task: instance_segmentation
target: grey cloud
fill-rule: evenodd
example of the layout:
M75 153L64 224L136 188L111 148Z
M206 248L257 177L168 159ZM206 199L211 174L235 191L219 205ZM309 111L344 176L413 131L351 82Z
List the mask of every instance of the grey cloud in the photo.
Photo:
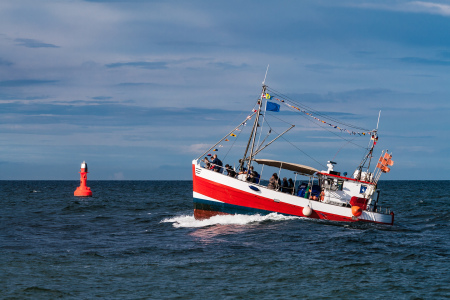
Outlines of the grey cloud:
M109 100L113 98L109 96L98 96L96 97L92 97L92 99L97 100Z
M250 66L247 64L243 63L239 65L231 64L233 63L223 62L218 62L214 63L211 63L209 64L218 67L222 69L228 70L232 70L248 68Z
M17 45L26 47L31 48L61 48L58 46L53 44L45 43L39 41L34 39L27 39L19 38L14 40L17 42Z
M9 66L13 65L13 63L9 61L5 60L1 58L0 59L0 66Z
M450 66L450 61L447 60L431 59L416 57L402 57L404 58L399 58L399 61L404 63L419 64L425 65L442 66Z
M17 80L10 80L0 81L0 87L19 87L36 85L40 85L51 84L59 82L58 80L46 80L28 79L21 79Z
M71 105L43 104L30 104L25 106L20 103L0 103L0 115L9 117L0 118L0 124L69 124L85 126L136 126L147 125L170 126L186 126L203 124L208 121L206 117L210 118L213 117L218 120L226 121L230 114L237 114L237 111L229 111L191 107L187 108L152 108L108 103L96 105L87 101L78 101ZM194 119L193 116L199 116Z
M132 67L146 69L156 70L159 69L167 69L167 62L150 62L136 61L136 62L116 63L107 64L106 67L109 68Z

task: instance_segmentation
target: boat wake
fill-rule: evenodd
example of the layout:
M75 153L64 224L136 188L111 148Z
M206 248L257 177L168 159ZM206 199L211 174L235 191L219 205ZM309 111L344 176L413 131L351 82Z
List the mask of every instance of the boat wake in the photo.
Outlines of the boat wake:
M186 215L163 219L160 223L173 223L172 225L177 228L196 228L209 226L216 225L245 225L254 223L258 223L266 221L280 221L297 219L301 219L301 217L291 216L287 216L275 213L271 213L267 215L242 215L238 214L232 215L220 215L214 216L208 219L202 220L196 220L193 215Z

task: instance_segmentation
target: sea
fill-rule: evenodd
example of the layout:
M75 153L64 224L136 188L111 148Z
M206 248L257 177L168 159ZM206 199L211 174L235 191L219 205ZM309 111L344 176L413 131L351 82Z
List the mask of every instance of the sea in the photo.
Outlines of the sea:
M72 196L80 181L0 181L0 299L450 299L450 181L380 181L378 187L382 190L380 198L381 206L388 207L395 212L395 224L391 226L354 223L340 223L274 214L266 215L240 215L218 216L200 222L193 217L192 181L87 181L94 197L85 198Z

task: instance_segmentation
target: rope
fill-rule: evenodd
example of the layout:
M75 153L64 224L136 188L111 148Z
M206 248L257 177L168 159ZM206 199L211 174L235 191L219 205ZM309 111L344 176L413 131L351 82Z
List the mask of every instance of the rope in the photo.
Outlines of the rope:
M301 152L315 162L321 166L325 168L327 167L323 165L323 164L319 162L302 150L291 142L282 136L280 137L284 139L284 140L290 144L295 148ZM271 130L275 132L276 134L280 134L278 132L273 129L267 121L267 118L265 121Z
M309 110L310 111L314 114L320 116L324 118L340 124L344 126L364 131L371 131L371 130L343 122L337 119L322 113L316 110L315 110L308 106L298 102L292 99L288 96L281 93L271 88L267 87L267 89L272 95L277 96L280 98L284 98L285 101L288 102L295 104L305 110Z
M313 125L323 129L331 133L339 138L360 148L367 150L367 148L365 147L352 142L355 139L349 140L343 137L334 131L329 129L329 126L326 126L321 123L314 122L313 120L302 113L302 114L299 115L303 117L308 121L311 122ZM281 121L286 122L276 117L271 114L270 116L280 120ZM297 113L301 113L299 111L292 109L291 110Z

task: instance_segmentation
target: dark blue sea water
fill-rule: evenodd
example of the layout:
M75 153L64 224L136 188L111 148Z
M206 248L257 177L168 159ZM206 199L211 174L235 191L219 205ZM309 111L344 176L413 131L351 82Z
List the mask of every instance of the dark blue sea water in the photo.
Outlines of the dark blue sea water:
M159 182L155 181L87 181L95 196L91 198L77 198L72 195L79 181L0 181L0 299L298 299L450 299L450 255L450 181L385 181L379 183L383 206L389 205L396 213L394 226L333 223L279 215L259 216L220 216L204 221L194 221L192 209L192 183L188 181Z

